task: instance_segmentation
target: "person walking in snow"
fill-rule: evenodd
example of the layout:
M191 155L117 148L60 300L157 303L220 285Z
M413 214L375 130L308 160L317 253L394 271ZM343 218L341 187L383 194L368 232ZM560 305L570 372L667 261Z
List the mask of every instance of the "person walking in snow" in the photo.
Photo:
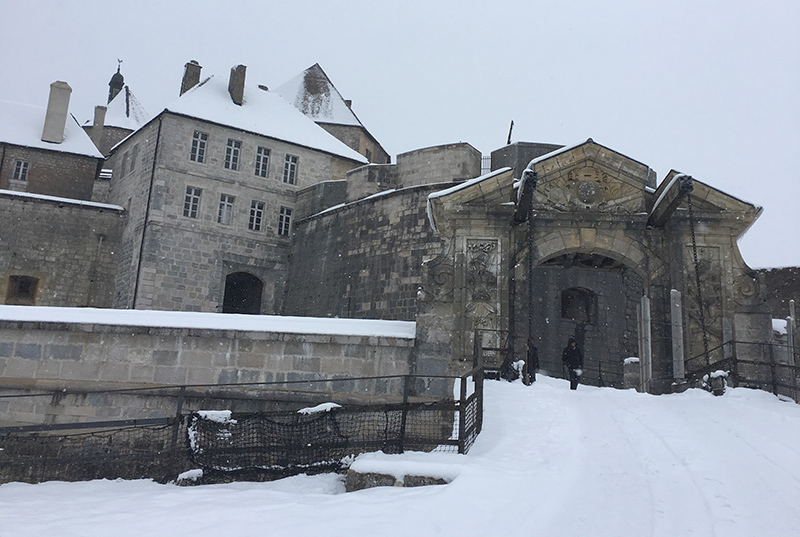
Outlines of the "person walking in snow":
M576 390L578 385L584 364L584 358L580 349L578 348L577 343L574 337L569 337L568 344L564 349L562 353L562 362L569 368L570 388L572 390Z
M535 345L535 337L531 336L528 340L527 345L526 374L525 383L529 385L535 382L535 372L539 367L538 350Z

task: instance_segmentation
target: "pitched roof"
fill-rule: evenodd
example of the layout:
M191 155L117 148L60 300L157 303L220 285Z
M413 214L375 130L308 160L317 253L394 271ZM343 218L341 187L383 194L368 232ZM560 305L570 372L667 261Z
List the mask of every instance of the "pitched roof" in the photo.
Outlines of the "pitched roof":
M315 149L362 163L367 163L366 158L351 149L316 124L291 105L277 93L264 90L252 85L245 85L244 102L241 106L234 104L229 94L227 79L212 76L185 93L178 99L166 107L167 111L200 119Z
M321 67L317 63L286 83L278 87L276 91L308 117L318 122L364 127L363 125L347 104Z
M135 96L126 84L123 89L117 94L107 106L107 111L104 122L105 126L119 127L128 129L135 130L145 124L150 117L149 115ZM92 124L89 120L88 124Z
M38 106L0 100L0 142L34 148L88 156L95 158L103 158L87 134L80 127L75 118L70 115L66 122L63 141L59 143L45 142L41 140L46 112L46 108Z

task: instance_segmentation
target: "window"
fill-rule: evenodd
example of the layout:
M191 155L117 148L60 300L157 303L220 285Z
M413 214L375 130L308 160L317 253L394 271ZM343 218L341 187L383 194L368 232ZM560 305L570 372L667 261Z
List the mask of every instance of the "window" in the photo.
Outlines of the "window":
M24 160L16 160L13 175L13 180L26 181L27 179L27 175L29 167L29 162Z
M134 172L136 167L136 162L138 158L139 149L139 145L137 143L133 148L131 152L131 156L130 163L129 172Z
M200 163L205 163L206 145L207 147L208 134L198 131L194 131L190 155L190 160Z
M232 220L234 201L234 196L226 194L221 194L220 199L217 222L223 224L230 224Z
M570 288L562 291L561 296L561 317L578 323L591 324L596 324L597 310L597 299L595 293L587 289L579 288Z
M366 159L370 162L372 162L372 154L370 150L371 149L365 149L365 155Z
M296 184L296 177L298 162L298 157L291 155L287 154L285 160L284 166L283 181L285 183L292 184Z
M241 147L241 141L230 139L228 138L226 150L224 168L234 170L239 170L239 163Z
M35 305L37 290L39 282L39 278L21 275L10 275L9 280L6 298L6 304L13 305Z
M120 177L124 177L126 175L127 171L127 166L129 159L129 153L125 152L121 160L122 160L121 165Z
M256 156L255 165L255 175L262 177L267 177L268 173L269 157L270 153L269 149L262 147L258 147Z
M183 216L191 218L197 218L198 216L202 190L198 188L187 185L184 203Z
M263 217L265 207L265 203L261 201L253 200L251 202L250 215L249 219L248 228L253 231L261 231L262 227Z
M292 209L282 206L281 205L278 223L278 235L283 236L288 236L290 232Z

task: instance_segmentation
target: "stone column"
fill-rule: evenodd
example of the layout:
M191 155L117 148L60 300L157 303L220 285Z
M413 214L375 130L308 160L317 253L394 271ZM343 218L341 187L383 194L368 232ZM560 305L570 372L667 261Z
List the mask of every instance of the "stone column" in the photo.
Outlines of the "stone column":
M650 384L652 377L652 346L651 325L650 300L648 296L643 296L641 300L640 335L642 377L641 375L642 386L642 390L646 392L650 392Z
M674 379L679 380L685 379L684 359L684 343L683 326L682 297L680 291L673 289L670 292L671 314L671 331L672 343L673 375Z

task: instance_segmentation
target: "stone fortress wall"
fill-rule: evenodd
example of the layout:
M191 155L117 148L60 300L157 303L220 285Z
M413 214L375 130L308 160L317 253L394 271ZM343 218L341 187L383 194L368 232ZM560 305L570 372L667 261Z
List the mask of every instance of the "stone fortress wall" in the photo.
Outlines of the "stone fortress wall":
M238 330L195 328L171 328L73 322L41 322L0 320L0 395L47 394L41 397L0 398L0 425L69 423L73 422L167 417L175 415L177 389L165 391L157 387L189 385L184 411L220 408L241 412L273 409L277 401L318 403L330 400L342 404L402 400L404 378L357 380L346 379L413 374L412 356L414 347L413 325L394 327L385 336L367 335L307 334L265 330ZM137 388L144 391L101 393L97 391ZM435 397L446 393L443 385L428 394ZM244 383L276 383L258 386L231 386ZM170 314L163 314L168 325Z

